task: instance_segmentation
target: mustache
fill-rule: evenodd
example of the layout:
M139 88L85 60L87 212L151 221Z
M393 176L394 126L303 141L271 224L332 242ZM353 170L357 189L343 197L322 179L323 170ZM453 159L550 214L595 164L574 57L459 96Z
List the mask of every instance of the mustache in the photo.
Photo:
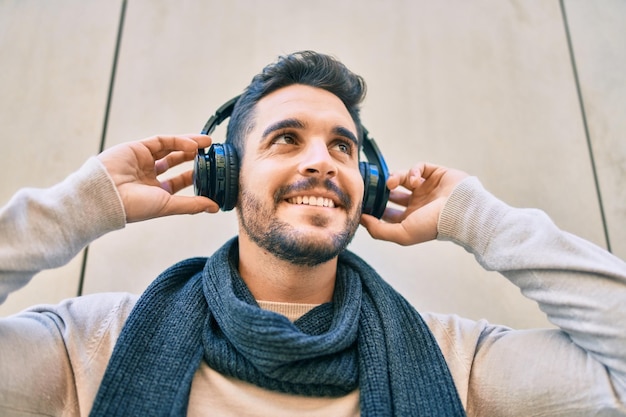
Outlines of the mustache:
M283 186L278 189L277 190L274 195L275 204L277 204L283 200L284 200L284 196L290 193L306 191L317 188L322 188L336 195L342 206L348 209L352 208L352 198L346 193L341 190L335 183L328 179L322 179L314 177L308 177L292 184Z

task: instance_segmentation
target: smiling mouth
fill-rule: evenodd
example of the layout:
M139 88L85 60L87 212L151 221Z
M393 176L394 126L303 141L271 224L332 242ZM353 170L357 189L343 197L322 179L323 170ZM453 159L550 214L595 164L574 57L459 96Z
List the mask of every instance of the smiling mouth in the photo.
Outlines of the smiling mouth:
M290 204L303 205L334 208L335 204L333 200L328 198L312 196L299 196L295 197L289 198L287 200Z

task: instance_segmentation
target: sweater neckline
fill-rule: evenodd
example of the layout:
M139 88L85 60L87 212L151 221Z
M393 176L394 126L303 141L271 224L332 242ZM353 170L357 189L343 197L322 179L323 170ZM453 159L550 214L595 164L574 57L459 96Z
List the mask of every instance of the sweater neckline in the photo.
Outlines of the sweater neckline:
M319 304L294 303L282 302L278 302L257 300L258 305L263 309L277 313L286 316L291 322L295 321L319 305Z

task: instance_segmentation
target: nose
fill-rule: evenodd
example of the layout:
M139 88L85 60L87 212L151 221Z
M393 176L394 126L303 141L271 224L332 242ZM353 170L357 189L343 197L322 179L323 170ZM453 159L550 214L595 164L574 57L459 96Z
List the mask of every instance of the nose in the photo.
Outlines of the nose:
M325 141L320 140L308 144L304 150L300 164L298 169L300 174L304 176L318 176L325 179L334 177L337 173L337 167L335 162L330 153Z

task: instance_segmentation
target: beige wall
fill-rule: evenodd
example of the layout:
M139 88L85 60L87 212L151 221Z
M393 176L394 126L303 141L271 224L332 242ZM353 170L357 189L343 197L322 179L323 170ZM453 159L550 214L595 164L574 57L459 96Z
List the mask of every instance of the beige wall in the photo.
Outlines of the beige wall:
M541 208L550 214L559 226L605 247L626 259L626 122L626 52L621 43L626 37L626 3L622 1L564 1L564 10L558 1L510 1L322 0L313 2L232 0L228 2L189 0L63 0L47 1L0 1L0 160L4 168L0 183L0 200L4 202L21 186L48 186L78 167L87 156L98 152L106 121L105 147L155 134L197 132L217 106L241 91L257 71L279 54L312 48L338 57L368 81L369 93L362 120L378 143L392 169L406 168L421 160L458 167L478 176L491 191L514 206ZM85 270L84 291L141 291L162 269L185 257L210 254L237 231L234 212L162 219L128 226L91 244L85 263L83 253L65 267L40 274L25 289L9 297L0 315L37 302L53 302L76 294L83 266ZM501 276L480 270L471 256L451 243L434 242L409 249L373 240L361 229L351 247L373 265L419 309L453 313L519 327L547 325L542 313ZM114 67L115 47L120 23L122 28L118 60ZM107 100L113 67L115 74L108 118ZM220 130L215 140L224 140Z

